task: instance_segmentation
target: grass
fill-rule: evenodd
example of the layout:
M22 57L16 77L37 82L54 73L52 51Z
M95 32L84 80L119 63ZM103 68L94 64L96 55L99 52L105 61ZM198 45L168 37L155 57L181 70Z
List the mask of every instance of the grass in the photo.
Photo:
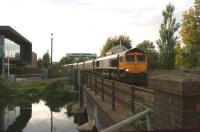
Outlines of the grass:
M145 108L148 108L152 110L154 106L153 107L153 102L146 98L144 98L144 99L137 102L138 103L134 105L134 115L135 115L145 110L147 109ZM146 115L138 119L133 122L133 127L134 125L135 129L140 130L146 130L147 128L147 124ZM132 115L133 117L133 113L129 113L130 118Z

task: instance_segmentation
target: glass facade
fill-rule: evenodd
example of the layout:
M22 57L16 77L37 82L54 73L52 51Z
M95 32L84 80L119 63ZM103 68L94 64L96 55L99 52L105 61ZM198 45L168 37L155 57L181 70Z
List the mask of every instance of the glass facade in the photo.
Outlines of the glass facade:
M15 42L10 40L10 39L0 36L0 74L2 74L8 72L8 63L10 68L16 67L15 66L16 64L21 61L20 54L20 45L16 44Z
M4 43L4 47L5 59L7 59L9 57L10 60L13 61L11 60L18 61L20 60L20 45L19 45L12 41L6 38L5 37Z

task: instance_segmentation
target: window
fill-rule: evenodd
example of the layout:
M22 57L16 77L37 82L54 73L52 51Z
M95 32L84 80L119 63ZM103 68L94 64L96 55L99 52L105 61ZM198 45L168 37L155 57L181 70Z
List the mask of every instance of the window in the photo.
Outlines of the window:
M111 67L117 67L118 65L117 59L112 59L111 62Z
M96 61L96 67L99 67L99 61Z
M145 60L145 56L143 55L138 55L137 57L137 61L140 62L144 62Z
M127 55L126 58L127 62L135 62L135 56L133 55Z
M119 58L120 62L123 62L123 57L121 57Z

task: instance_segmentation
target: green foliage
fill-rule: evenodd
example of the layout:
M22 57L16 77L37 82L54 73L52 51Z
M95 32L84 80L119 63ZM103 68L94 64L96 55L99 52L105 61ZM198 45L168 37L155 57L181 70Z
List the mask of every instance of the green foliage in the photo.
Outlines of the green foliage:
M101 50L101 55L99 56L105 56L107 51L113 47L119 45L121 40L121 44L127 48L129 49L133 46L131 46L131 41L129 36L125 35L118 35L120 36L110 37L109 37Z
M52 65L53 67L52 66L52 71L50 75L50 78L63 77L65 76L66 72L63 67L60 63L57 63Z
M43 56L42 61L43 59L43 64L44 68L48 68L48 67L50 63L50 56L48 50Z
M49 106L52 111L60 111L60 108L64 106L64 104L65 104L67 103L62 101L64 100L68 100L69 103L72 99L73 94L70 93L71 89L69 85L66 85L66 80L61 79L57 79L55 80L54 80L47 84L44 95L45 101L48 106Z
M194 6L195 8L195 12L196 16L200 16L200 0L195 0ZM199 22L200 20L200 18L198 17L197 18ZM200 26L199 24L198 26Z
M190 67L190 64L188 62L188 58L187 60L188 56L187 49L184 45L184 47L180 47L182 46L178 43L176 46L176 68L179 69L187 69L185 68Z
M59 63L61 65L67 64L74 63L74 58L72 57L65 57L67 56L63 57L59 60L58 64Z
M148 68L151 69L157 69L159 66L158 54L155 49L155 45L154 47L153 42L151 42L148 40L144 40L144 41L136 46L137 48L141 49L146 52L148 59Z
M42 59L40 58L38 59L37 64L38 68L48 68L48 67L50 63L50 56L48 51L43 55Z
M9 93L9 89L5 81L5 80L0 77L0 99L4 99L8 97L6 96L8 96L10 92Z
M56 79L42 80L35 81L29 82L22 82L9 85L10 89L9 88L11 94L13 94L15 99L22 102L27 102L25 101L32 102L37 102L42 99L43 100L45 101L47 106L49 106L52 111L59 111L61 107L62 107L68 102L72 101L73 97L72 99L73 94L71 92L71 86L70 86L65 78L54 78Z
M200 2L199 0L195 0L195 4L194 8L192 8L185 12L183 16L183 21L181 27L181 34L183 42L185 44L184 48L186 49L183 49L187 55L186 55L184 59L187 60L180 66L183 67L190 68L200 66Z
M43 62L41 58L40 57L37 61L37 67L39 68L43 68Z
M152 110L154 106L153 107L153 102L146 98L143 98L145 99L138 102L137 103L136 105L135 103L135 109L134 114L137 114L147 109L146 108L146 107ZM134 122L134 127L137 129L142 130L146 130L147 127L147 123L146 116L144 116L140 118Z
M175 48L177 41L177 37L175 35L176 32L178 31L179 25L180 24L176 23L176 19L175 19L173 14L174 14L175 7L171 4L169 4L166 6L166 10L162 12L164 19L161 25L161 28L159 32L160 34L160 38L157 42L158 48L159 46L160 55L160 59L161 67L164 69L174 69L175 67Z

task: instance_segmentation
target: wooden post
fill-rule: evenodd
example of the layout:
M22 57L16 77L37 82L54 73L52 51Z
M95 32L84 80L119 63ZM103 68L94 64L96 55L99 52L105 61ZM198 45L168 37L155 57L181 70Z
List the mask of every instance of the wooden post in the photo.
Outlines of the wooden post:
M134 86L131 85L131 104L132 112L134 115Z
M101 86L102 90L101 88L102 92L101 90L102 94L102 103L104 100L104 79L102 75L101 80Z
M112 109L114 112L115 108L115 83L116 82L112 81Z

